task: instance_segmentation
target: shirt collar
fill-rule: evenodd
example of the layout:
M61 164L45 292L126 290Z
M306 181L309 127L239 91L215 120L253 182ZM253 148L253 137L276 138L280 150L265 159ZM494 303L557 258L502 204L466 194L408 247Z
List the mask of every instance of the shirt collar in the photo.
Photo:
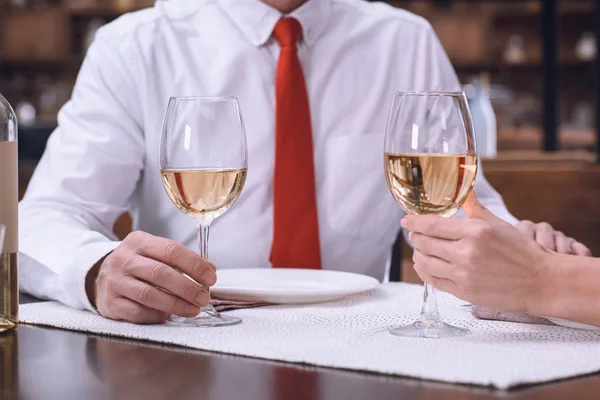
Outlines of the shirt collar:
M225 12L253 45L258 46L264 45L269 39L277 22L283 15L277 10L259 0L219 0L220 5ZM296 18L301 24L303 29L303 42L310 47L325 29L329 18L330 8L330 0L308 0L308 1L288 15L284 16Z

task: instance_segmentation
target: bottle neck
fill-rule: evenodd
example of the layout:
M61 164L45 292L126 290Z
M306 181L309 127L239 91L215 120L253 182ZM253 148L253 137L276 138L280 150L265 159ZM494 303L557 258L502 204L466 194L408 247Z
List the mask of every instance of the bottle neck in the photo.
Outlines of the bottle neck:
M18 135L17 133L18 129L18 125L16 115L14 110L5 98L0 94L0 142L6 142L17 141Z

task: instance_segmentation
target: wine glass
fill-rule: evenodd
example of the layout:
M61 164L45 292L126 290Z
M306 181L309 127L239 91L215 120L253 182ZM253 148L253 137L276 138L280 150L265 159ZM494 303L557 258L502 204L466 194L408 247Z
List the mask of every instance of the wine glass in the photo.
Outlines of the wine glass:
M435 214L445 217L451 217L460 209L474 185L477 169L477 157L473 123L464 92L398 92L394 96L388 117L384 149L385 155L384 167L389 189L397 202L407 214ZM424 301L420 318L413 324L393 329L392 334L405 337L449 337L467 334L468 330L450 325L444 322L438 312L434 286L425 283Z
M208 247L209 229L212 221L227 211L238 199L245 183L247 172L247 145L243 120L237 99L233 97L172 97L169 102L163 126L160 150L160 164L162 180L168 196L178 209L193 219L197 223L199 239L199 253L203 259L208 259ZM210 327L232 325L242 322L239 318L221 315L210 304L203 308L198 316L191 318L171 316L169 324Z

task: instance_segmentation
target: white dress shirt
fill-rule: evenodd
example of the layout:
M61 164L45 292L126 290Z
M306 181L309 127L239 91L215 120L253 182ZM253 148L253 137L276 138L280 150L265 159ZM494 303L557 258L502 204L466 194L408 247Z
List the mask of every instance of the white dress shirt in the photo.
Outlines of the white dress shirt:
M281 13L257 0L169 0L147 10L126 15L101 29L83 64L71 99L58 115L59 127L52 135L21 205L21 289L34 295L58 300L77 308L92 308L85 293L84 280L89 268L120 244L113 233L113 225L122 212L131 211L135 229L176 240L195 250L198 244L194 222L171 203L163 188L158 163L161 126L169 96L237 96L246 124L249 158L247 183L236 205L212 224L209 255L218 268L268 267L273 227L272 185L274 166L274 86L279 47L271 35ZM383 141L387 113L395 91L460 91L459 82L447 57L427 20L391 6L355 0L311 0L289 15L301 22L304 36L299 48L311 106L321 249L323 268L356 272L383 279L390 250L403 213L389 192L383 173ZM515 223L499 196L479 173L475 187L481 201L502 219Z

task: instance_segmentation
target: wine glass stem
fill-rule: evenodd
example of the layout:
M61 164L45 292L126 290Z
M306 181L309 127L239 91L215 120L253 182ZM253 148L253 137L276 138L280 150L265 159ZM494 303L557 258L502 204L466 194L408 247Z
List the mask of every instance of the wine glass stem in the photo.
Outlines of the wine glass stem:
M424 286L424 300L422 309L421 314L421 321L438 321L440 318L438 310L436 295L436 289L431 285L426 283Z
M208 260L208 243L210 226L210 222L198 223L199 249L199 254L204 260Z
M203 259L208 261L208 243L210 226L210 222L202 222L197 225L198 230L199 242L199 254ZM208 305L202 308L202 312L204 312L212 316L218 316L219 314L214 308L210 302ZM203 286L209 294L210 297L210 290L208 286Z

